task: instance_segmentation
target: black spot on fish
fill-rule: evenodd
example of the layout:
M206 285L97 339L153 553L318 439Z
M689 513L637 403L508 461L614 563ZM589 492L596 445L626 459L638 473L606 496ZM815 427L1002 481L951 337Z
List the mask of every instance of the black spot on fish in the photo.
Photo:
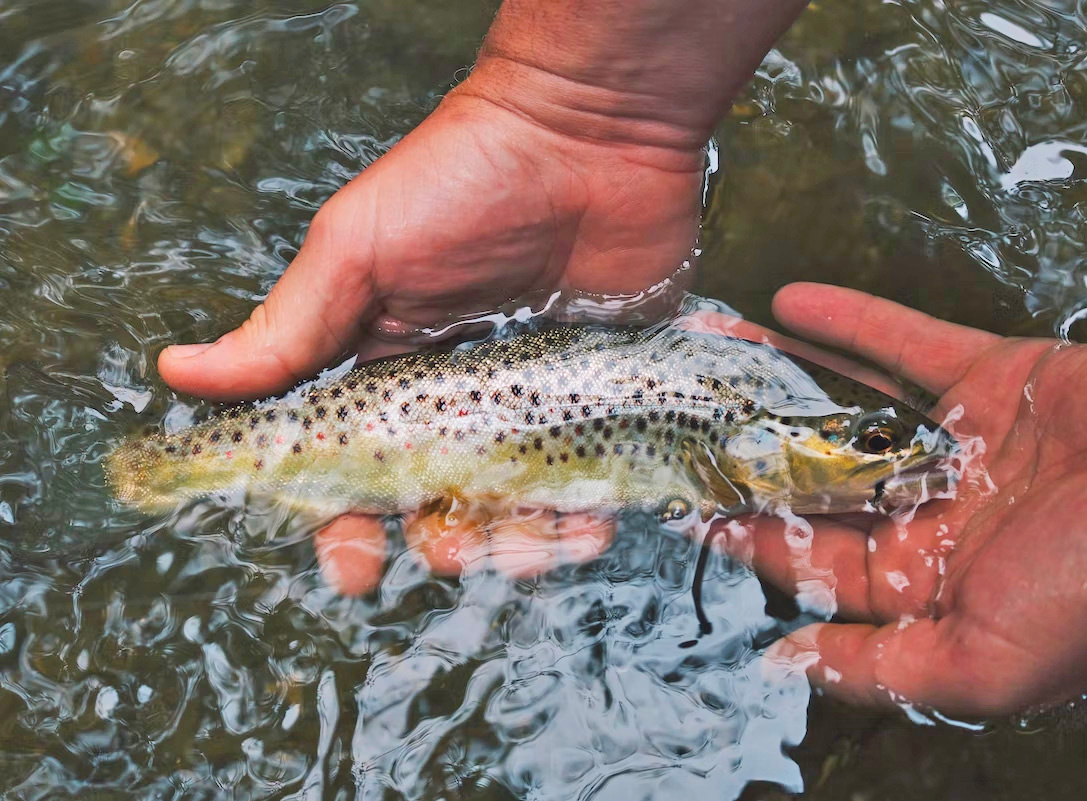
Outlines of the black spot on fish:
M341 397L343 393L342 388L338 387L333 387L330 392L331 397L337 399Z
M462 430L457 430L454 435L455 439L459 441L463 440L465 436L465 432Z
M447 436L448 432L448 428L443 426L439 428L438 432L440 437L444 437Z
M243 435L241 431L235 431L232 435L231 439L234 443L238 443L242 441Z
M485 454L486 450L484 446L481 445L476 447L476 454L481 456Z
M533 445L536 450L543 450L543 442L542 438L538 437L533 440Z
M472 390L469 394L470 399L475 403L479 403L482 398L482 393L477 390Z
M404 415L409 415L411 407L409 402L403 402L400 407L401 413Z
M379 413L379 418L380 422L388 422L388 414L385 410Z
M580 424L576 424L574 428L575 434L580 437L584 434L584 426Z
M258 447L266 447L268 439L266 435L262 434L258 435L256 443Z
M425 378L425 372L420 370L414 373L414 377L417 379L421 379Z
M255 429L260 422L258 417L254 416L250 417L249 425L250 429Z
M635 421L635 426L636 430L640 433L644 433L647 428L647 423L645 417L638 417Z
M444 398L439 398L434 402L435 409L439 412L443 412L447 409L447 404Z
M568 410L564 410L562 416L564 421L572 421L574 416L572 412Z
M516 384L511 386L511 391L514 396L518 397L522 396L523 392L523 388L520 384Z
M416 402L424 402L428 399L428 395L424 393L421 393L416 396Z
M651 390L657 386L657 382L653 379L647 379L646 384L647 388Z
M652 445L648 445L646 448L646 455L651 458L655 457L656 453L656 447Z
M302 445L296 442L292 446L292 453L298 454L302 452Z
M755 411L756 405L754 401L750 399L744 399L742 406L744 413L751 413Z
M339 445L343 446L348 444L348 436L345 434L340 434L339 439Z
M165 448L165 452L169 454L171 454L175 453L177 449L176 446L172 445L167 445Z
M550 466L554 464L554 457L551 455L547 455L546 459L546 463Z
M524 417L526 423L531 425L535 423L535 413L531 411L527 411Z
M255 470L262 470L264 467L264 463L262 459L257 459L254 464Z
M385 402L389 402L391 400L392 394L391 390L386 389L383 393L382 397Z
M340 406L337 411L337 416L341 421L345 420L348 416L348 410L346 406Z
M347 381L346 385L349 390L354 391L358 387L359 383L357 379L352 378Z
M302 425L304 429L309 430L312 428L312 418L307 417L302 420Z
M370 381L372 382L368 382L365 388L367 392L371 393L375 393L377 390L377 383Z
M318 419L324 419L327 413L326 407L318 407L316 411L316 415Z
M611 427L605 427L602 432L602 436L606 439L610 439L613 433Z
M193 455L197 455L201 453L202 449L201 445L198 444L193 446L191 451Z
M384 462L385 458L384 453L380 450L374 451L374 458L380 462Z
M648 416L650 421L654 422L658 422L660 419L660 415L658 411L654 410L655 411L650 411Z
M616 455L623 455L623 445L620 443L616 443L613 450Z
M564 463L568 462L569 458L569 454L565 452L559 454L559 456L560 460Z
M604 445L597 443L594 449L595 455L598 457L602 457L606 452Z
M533 392L530 396L530 402L535 406L539 406L541 402L540 396L537 392Z
M500 431L501 432L496 433L495 438L495 442L500 444L504 442L505 438L505 433Z
M551 437L556 438L560 435L562 429L558 426L554 426L549 429L549 433Z
M492 402L496 405L502 404L503 397L501 393L497 391L492 394Z
M527 453L527 446L523 444L521 445L520 445L518 449L519 451L522 455Z
M366 407L366 401L359 399L355 399L355 407L357 411L362 412Z
M405 377L399 378L399 384L400 388L405 389L409 388L411 384L411 380Z
M580 445L575 449L576 455L580 458L584 458L586 455L586 450L584 446Z
M665 413L664 418L666 422L671 423L676 420L676 413L674 410L670 410Z
M214 430L209 436L209 441L213 442L218 442L221 438L221 432L218 430Z
M732 410L728 410L725 415L725 421L730 423L735 421L735 412Z
M582 415L587 418L592 414L592 407L587 405L583 405L581 409Z
M296 411L292 410L288 412L288 417L289 421L293 422L297 422L299 416Z
M687 423L687 414L684 412L679 412L674 418L679 425L684 427Z
M593 429L596 431L601 431L604 427L604 419L598 418L593 421Z
M579 402L581 396L577 393L570 393L569 398L571 403L575 404Z

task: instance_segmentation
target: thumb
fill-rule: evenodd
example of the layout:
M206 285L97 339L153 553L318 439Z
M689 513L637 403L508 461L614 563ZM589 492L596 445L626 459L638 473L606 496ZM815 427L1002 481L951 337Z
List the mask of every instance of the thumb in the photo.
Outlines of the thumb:
M358 340L363 320L374 296L371 259L353 255L366 250L356 246L365 240L351 220L329 214L330 203L315 216L300 252L266 298L243 325L213 343L172 346L163 351L158 360L159 371L166 383L178 391L217 400L251 399L278 393L309 377L335 359L347 353Z

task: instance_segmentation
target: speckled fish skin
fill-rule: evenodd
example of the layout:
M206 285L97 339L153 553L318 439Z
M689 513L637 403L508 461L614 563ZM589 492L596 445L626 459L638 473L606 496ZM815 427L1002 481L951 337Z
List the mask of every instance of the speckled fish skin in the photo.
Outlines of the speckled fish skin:
M575 512L637 506L660 510L676 499L691 508L773 502L789 503L798 511L844 511L865 508L882 480L936 458L935 448L919 449L915 432L936 429L927 419L873 389L825 371L817 382L812 365L804 368L770 347L738 339L669 327L656 331L593 327L554 327L441 353L426 352L362 364L328 385L305 388L279 399L234 408L177 434L153 434L124 444L106 459L107 476L118 498L149 510L214 493L242 492L329 511L406 512L443 498L506 500L525 505ZM878 409L903 428L903 443L886 454L848 453L848 445L827 442L825 432L812 434L828 420L840 420L839 431ZM813 488L807 460L811 446L835 458L817 463Z

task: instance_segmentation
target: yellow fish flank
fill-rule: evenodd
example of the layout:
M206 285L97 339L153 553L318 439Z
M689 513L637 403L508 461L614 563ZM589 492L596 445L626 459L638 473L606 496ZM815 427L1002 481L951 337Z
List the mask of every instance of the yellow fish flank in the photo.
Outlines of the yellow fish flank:
M671 328L655 331L592 327L555 327L441 353L426 352L362 364L331 383L294 392L283 398L233 408L199 425L175 434L155 434L127 442L107 457L106 474L119 500L155 510L211 494L244 493L328 511L404 512L441 499L507 499L516 503L573 512L639 506L667 514L787 505L797 513L866 510L892 497L897 501L946 486L937 464L952 448L952 438L917 412L868 387L750 341Z

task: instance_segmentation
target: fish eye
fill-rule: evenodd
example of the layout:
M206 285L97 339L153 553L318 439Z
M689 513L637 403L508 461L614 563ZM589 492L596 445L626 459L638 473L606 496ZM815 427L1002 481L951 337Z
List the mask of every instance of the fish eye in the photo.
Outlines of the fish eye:
M876 419L862 423L856 438L856 442L859 449L866 453L873 454L881 454L889 452L897 446L899 438L898 433L889 420L883 419Z

